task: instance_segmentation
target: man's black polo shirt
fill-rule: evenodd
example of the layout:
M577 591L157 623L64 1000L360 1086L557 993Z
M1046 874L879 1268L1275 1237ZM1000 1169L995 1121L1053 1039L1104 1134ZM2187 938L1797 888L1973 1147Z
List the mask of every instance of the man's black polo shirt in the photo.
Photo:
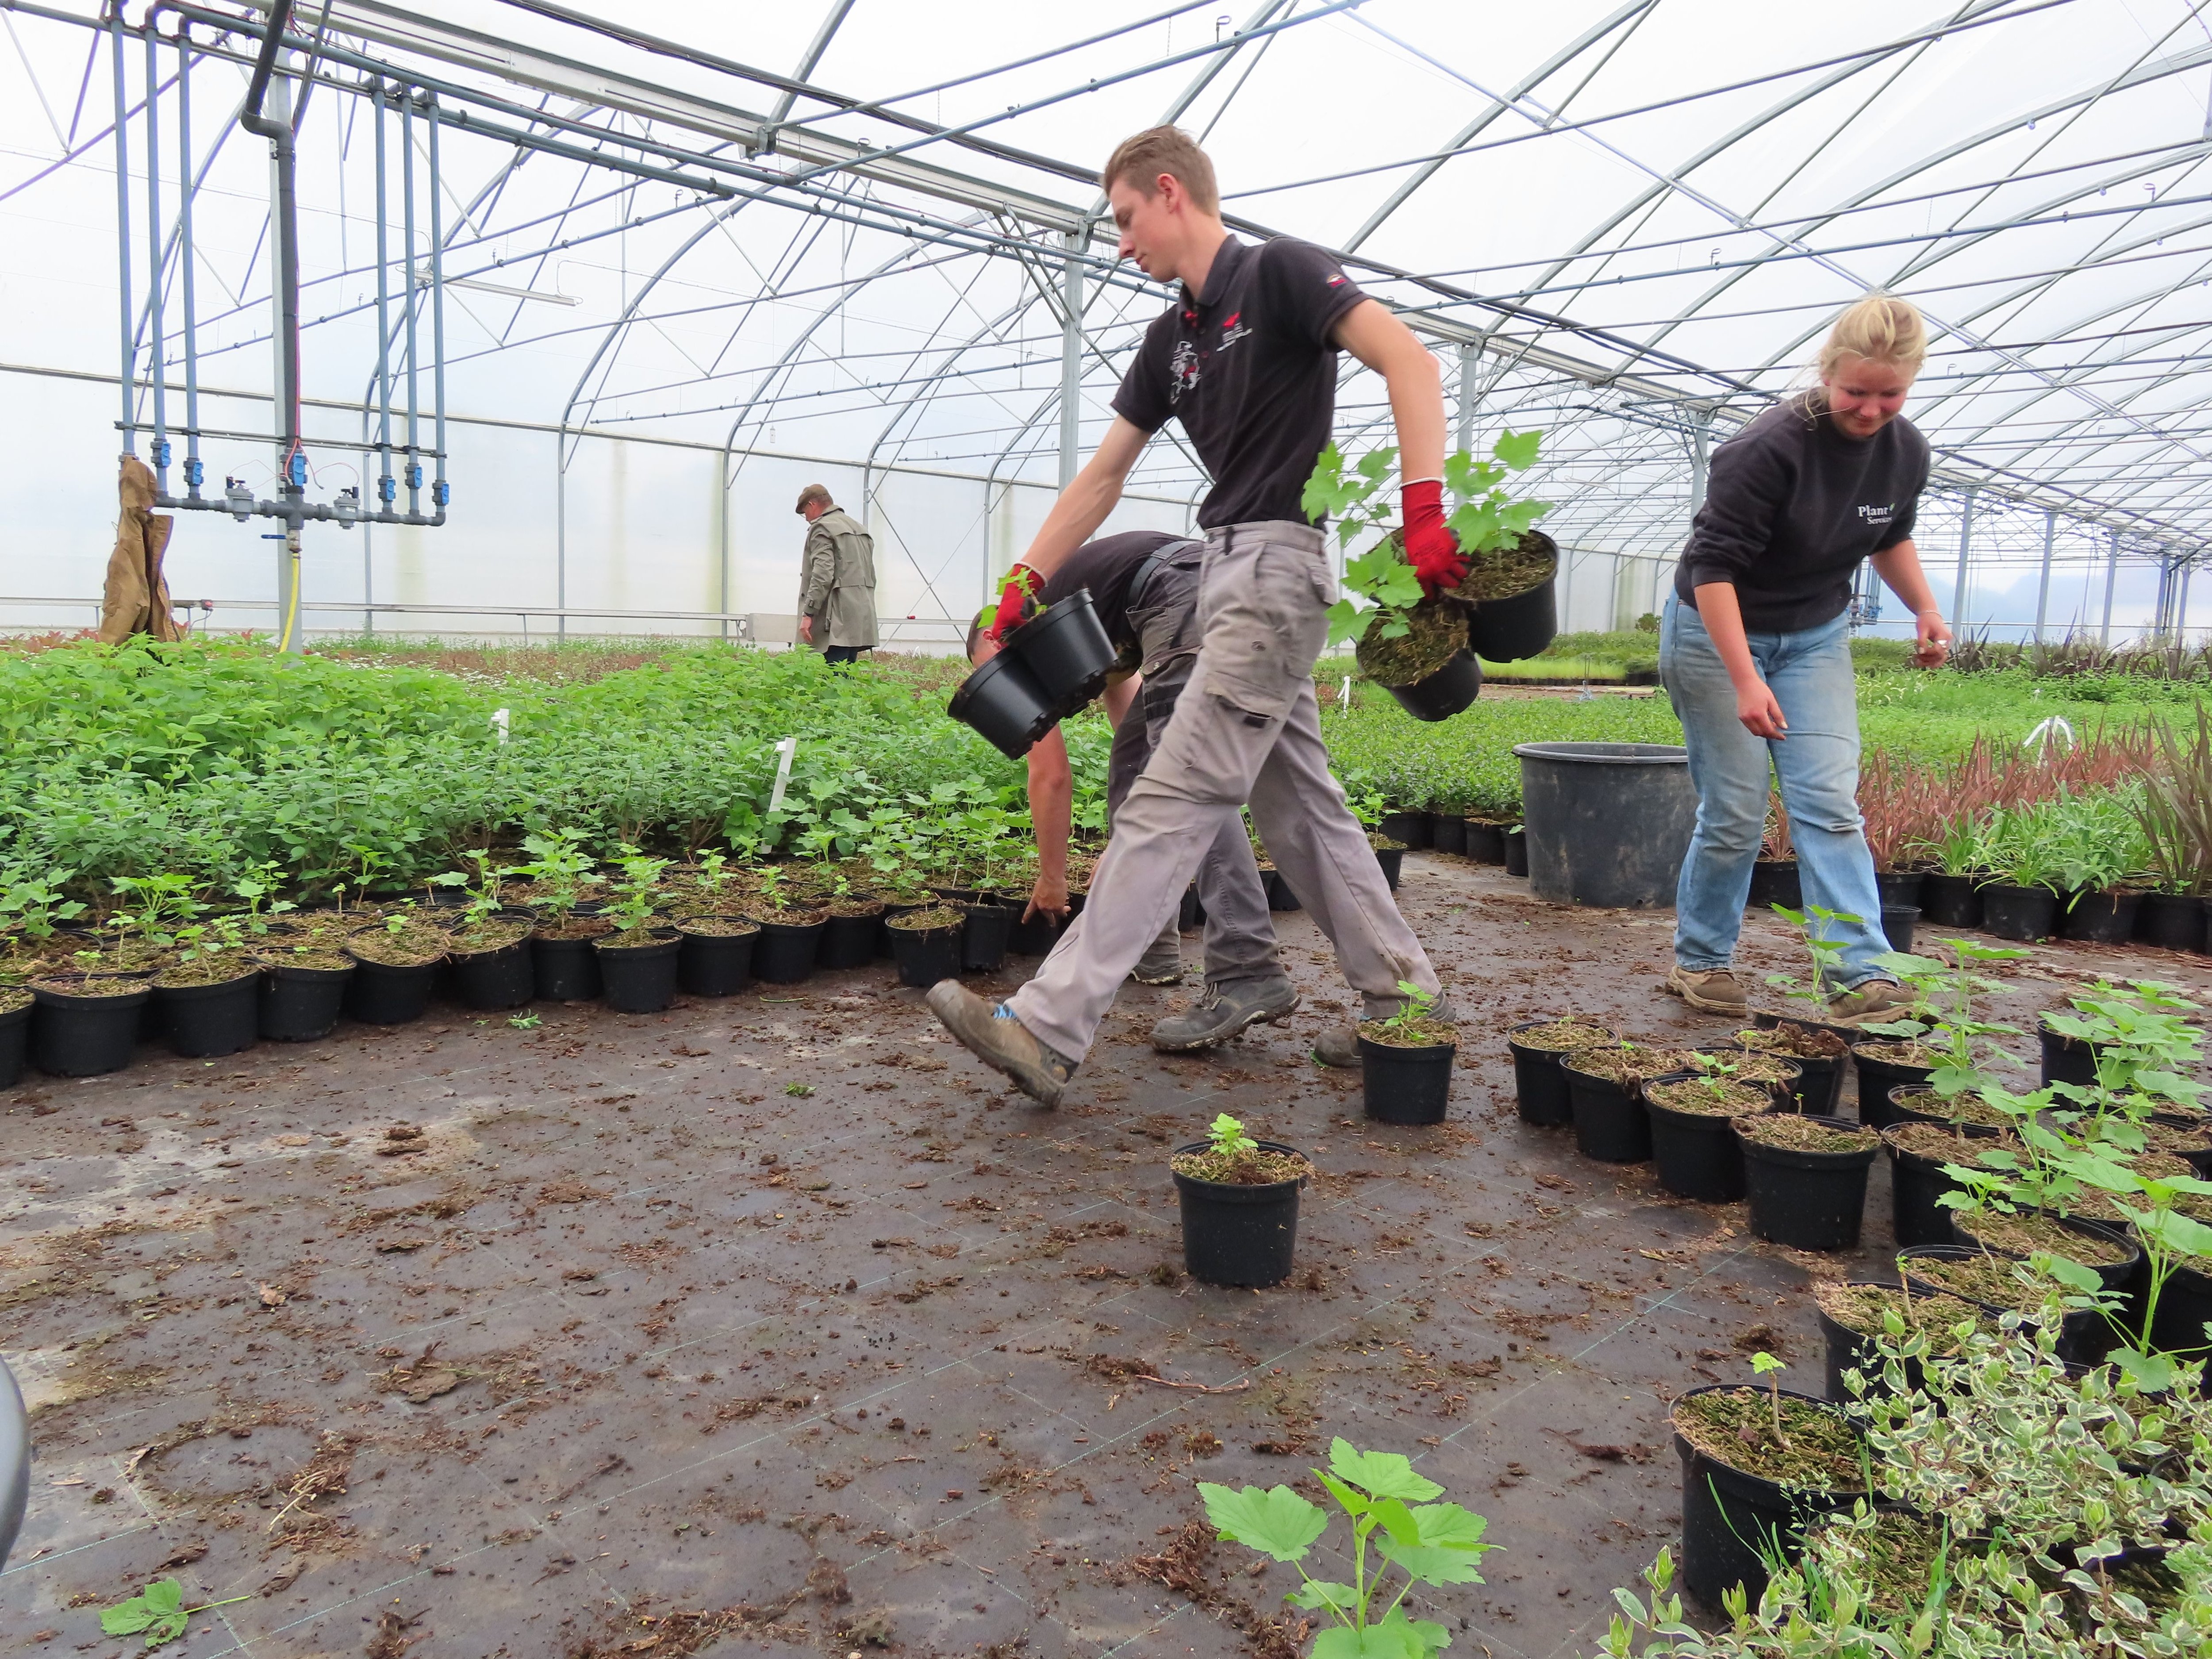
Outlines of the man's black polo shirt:
M1116 413L1149 434L1178 418L1215 483L1196 518L1201 528L1271 520L1306 521L1301 503L1304 484L1330 435L1338 366L1331 331L1364 296L1323 249L1291 239L1276 239L1253 247L1231 238L1223 243L1208 271L1203 299L1182 289L1180 301L1152 323L1112 404Z

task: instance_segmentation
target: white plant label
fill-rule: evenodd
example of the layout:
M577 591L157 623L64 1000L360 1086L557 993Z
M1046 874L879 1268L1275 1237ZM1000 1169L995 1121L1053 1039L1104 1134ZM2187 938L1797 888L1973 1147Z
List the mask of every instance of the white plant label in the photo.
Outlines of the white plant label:
M509 709L501 708L493 712L489 718L495 734L495 741L500 745L506 745L509 737Z
M781 741L774 746L781 757L768 810L772 813L781 809L784 800L790 776L797 741L795 734Z

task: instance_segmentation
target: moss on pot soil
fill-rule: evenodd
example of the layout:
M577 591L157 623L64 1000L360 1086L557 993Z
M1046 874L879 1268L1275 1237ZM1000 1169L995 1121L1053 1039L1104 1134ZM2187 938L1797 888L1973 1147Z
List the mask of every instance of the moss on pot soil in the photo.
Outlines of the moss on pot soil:
M2057 1218L2042 1213L1990 1213L1954 1215L1954 1225L1973 1243L2021 1259L2040 1253L2061 1256L2087 1267L2116 1267L2130 1260L2135 1250L2124 1240L2107 1238L2064 1227Z
M1646 1086L1646 1097L1650 1103L1675 1111L1704 1116L1730 1118L1765 1113L1772 1104L1771 1093L1759 1085L1730 1079L1718 1083L1717 1090L1695 1079Z
M167 967L154 977L153 984L161 988L182 988L231 982L252 977L261 970L240 956L227 953L219 956L202 957Z
M1883 1041L1860 1044L1855 1051L1857 1054L1883 1064L1931 1069L1942 1062L1942 1055L1914 1042Z
M1468 574L1452 592L1454 598L1464 600L1494 600L1511 598L1533 589L1556 574L1559 562L1556 550L1548 538L1531 531L1512 547L1479 553L1470 556Z
M1808 1401L1785 1397L1779 1403L1783 1438L1775 1436L1775 1407L1768 1391L1760 1389L1741 1388L1688 1395L1675 1401L1671 1413L1674 1426L1693 1447L1718 1463L1790 1486L1827 1492L1858 1492L1864 1489L1857 1437L1840 1413Z
M1737 1051L1724 1051L1706 1055L1708 1061L1729 1067L1725 1073L1715 1073L1736 1082L1780 1085L1794 1081L1799 1070L1795 1062L1779 1054Z
M1562 1062L1568 1068L1627 1085L1668 1073L1694 1070L1693 1051L1623 1045L1616 1048L1593 1048L1571 1053Z
M1853 1126L1839 1126L1807 1115L1790 1112L1765 1115L1741 1121L1743 1136L1764 1146L1813 1153L1851 1153L1868 1150L1879 1146L1879 1137L1873 1129Z
M1457 1040L1457 1028L1453 1023L1431 1018L1418 1018L1394 1027L1380 1020L1362 1021L1358 1027L1359 1036L1379 1045L1407 1049L1455 1046Z
M1771 1030L1754 1029L1736 1032L1736 1040L1745 1049L1799 1059L1840 1058L1848 1052L1848 1046L1837 1033L1786 1021Z
M1179 1154L1170 1160L1174 1172L1193 1179L1225 1185L1272 1185L1311 1175L1314 1167L1300 1154L1261 1150L1235 1156L1210 1150Z
M1468 646L1468 625L1465 613L1455 605L1425 599L1405 615L1408 631L1395 638L1382 638L1381 619L1372 622L1355 648L1358 665L1370 680L1385 686L1407 686L1430 677Z
M1365 836L1370 848L1379 852L1407 850L1407 843L1383 834L1378 830L1368 830Z
M1983 1310L1963 1300L1941 1293L1909 1293L1901 1286L1847 1284L1838 1281L1820 1281L1814 1285L1814 1302L1827 1318L1845 1329L1865 1338L1883 1334L1887 1314L1896 1312L1908 1330L1917 1330L1929 1335L1931 1351L1941 1357L1954 1354L1960 1346L1951 1330L1968 1320L1989 1328L1990 1322Z
M34 1000L30 991L17 986L0 985L0 1016L10 1015L30 1005Z
M678 925L681 932L703 937L730 938L757 934L759 930L757 923L738 916L720 915L695 915L684 918Z
M902 931L933 931L963 926L964 915L952 906L940 904L907 912L890 919L887 925L893 929Z
M473 955L504 948L528 939L532 925L523 918L494 917L473 927L465 927L452 935L451 948L455 954Z
M426 919L413 915L405 919L397 933L382 927L366 927L348 938L346 949L358 959L391 967L418 967L439 961L450 949L450 941L444 930Z
M1567 1016L1545 1024L1511 1033L1511 1040L1523 1048L1561 1054L1618 1042L1617 1035L1607 1029Z

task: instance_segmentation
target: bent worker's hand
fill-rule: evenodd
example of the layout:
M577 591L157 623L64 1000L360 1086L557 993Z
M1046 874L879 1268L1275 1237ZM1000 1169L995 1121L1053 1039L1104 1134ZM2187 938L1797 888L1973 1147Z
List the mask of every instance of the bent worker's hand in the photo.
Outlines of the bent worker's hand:
M1407 481L1401 487L1402 544L1408 561L1426 593L1433 599L1440 590L1455 588L1467 574L1468 566L1455 536L1445 525L1442 510L1442 481L1437 478Z
M987 633L995 645L1003 647L1007 635L1022 623L1029 594L1042 586L1041 579L1027 566L1018 563L1011 568L1001 592L996 616Z
M1756 680L1749 686L1737 689L1737 718L1753 736L1778 741L1787 738L1787 723L1781 708L1768 685L1762 680Z
M1034 884L1031 896L1021 919L1025 923L1040 915L1047 916L1057 923L1065 920L1070 904L1064 878L1054 878L1040 874Z

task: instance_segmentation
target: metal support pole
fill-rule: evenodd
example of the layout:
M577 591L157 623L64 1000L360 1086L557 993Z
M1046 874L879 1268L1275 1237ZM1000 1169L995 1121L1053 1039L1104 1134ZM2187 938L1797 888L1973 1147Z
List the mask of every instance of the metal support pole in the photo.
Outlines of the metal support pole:
M1697 412L1691 430L1691 471L1689 515L1692 521L1705 502L1710 473L1710 438L1711 410L1705 410Z
M1480 347L1472 343L1461 343L1456 352L1458 373L1455 442L1455 452L1471 453L1474 444L1474 433L1476 408L1479 398L1475 374L1480 357Z
M396 503L396 482L392 474L389 301L388 207L386 137L386 98L383 82L378 79L373 85L376 198L377 303L376 311L378 339L377 376L380 431L378 449L380 471L375 494L378 510L390 510Z
M123 453L135 455L133 384L136 363L129 222L130 214L127 103L121 10L119 4L109 19L112 50L119 288L120 418Z
M2107 571L2100 634L2100 647L2109 647L2118 565L2119 556L2119 532L2116 529L2110 533Z
M1064 317L1060 417L1059 486L1063 489L1072 483L1079 469L1079 458L1085 267L1079 257L1085 239L1073 232L1062 235L1063 248L1067 252L1064 272Z
M1971 539L1976 506L1976 491L1970 488L1966 491L1960 535L1958 562L1952 611L1952 627L1961 633L1966 629L1966 610L1968 590Z
M567 619L566 512L565 477L567 459L566 428L556 432L556 606L561 613L556 621L556 634L565 638Z
M2039 653L2045 643L2047 612L2055 538L2055 512L2047 510L2039 578L2038 603L2034 631L2034 641Z
M417 330L418 294L416 254L415 174L412 126L414 98L410 90L403 90L400 104L400 142L402 152L403 235L404 241L404 318L407 399L404 478L410 514L419 514L422 471L419 458L419 417Z
M432 495L435 521L442 522L450 491L447 477L446 358L443 313L442 234L440 159L440 126L434 94L423 94L428 131L428 180L430 210L430 266L433 362L434 440L436 453Z
M186 26L179 24L179 35L178 94L180 196L179 250L187 441L185 476L189 500L199 501L204 472L199 450L198 380L197 362L195 283L196 253L192 227L192 210L196 188L190 98L191 58Z
M157 494L167 495L169 447L166 421L166 378L163 306L163 252L160 202L160 162L158 92L160 78L156 32L149 27L144 32L145 63L145 152L149 288L148 297L148 349L152 391L154 434L149 453L155 476ZM189 175L182 180L184 194L190 195Z
M299 349L299 256L291 82L276 72L281 68L283 33L289 20L289 0L280 0L270 15L240 122L246 130L270 140L271 149L270 225L275 397L278 430L276 468L285 527L276 571L278 651L296 651L306 462L302 445Z
M2159 578L2154 605L2152 633L2154 641L2161 646L2166 642L2170 629L2170 617L2176 568L2165 549L2159 550Z

